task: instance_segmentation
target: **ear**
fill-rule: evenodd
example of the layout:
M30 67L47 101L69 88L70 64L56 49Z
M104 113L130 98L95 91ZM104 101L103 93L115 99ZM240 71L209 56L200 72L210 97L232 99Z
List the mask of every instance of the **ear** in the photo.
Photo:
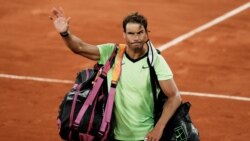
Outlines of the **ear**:
M123 38L127 37L126 36L126 33L124 31L123 33Z
M146 33L145 39L148 40L149 38L148 33Z

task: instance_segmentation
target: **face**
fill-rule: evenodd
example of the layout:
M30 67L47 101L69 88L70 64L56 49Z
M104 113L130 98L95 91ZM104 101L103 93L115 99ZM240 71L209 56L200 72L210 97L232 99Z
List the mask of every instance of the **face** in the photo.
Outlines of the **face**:
M147 33L145 29L141 24L135 23L128 23L126 26L126 30L127 31L123 32L123 35L129 48L134 49L142 49L144 44L148 39L148 37Z

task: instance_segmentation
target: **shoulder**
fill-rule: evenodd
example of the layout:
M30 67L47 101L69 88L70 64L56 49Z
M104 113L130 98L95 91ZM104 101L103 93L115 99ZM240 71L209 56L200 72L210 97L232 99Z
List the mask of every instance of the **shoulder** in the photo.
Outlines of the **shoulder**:
M171 69L166 60L162 55L158 54L157 57L156 61L154 65L155 70L159 80L164 80L171 79L173 78L173 74Z
M161 54L157 53L156 55L155 53L155 63L156 67L158 65L166 65L167 63L167 62L163 56Z
M105 63L108 59L112 53L114 49L116 46L116 44L114 43L107 43L105 44L101 44L96 46L98 47L100 54L100 59L98 61L99 64L105 64Z
M97 46L101 55L102 52L109 52L110 49L112 53L113 48L114 50L115 44L116 43L105 43L107 44L103 44L97 45Z

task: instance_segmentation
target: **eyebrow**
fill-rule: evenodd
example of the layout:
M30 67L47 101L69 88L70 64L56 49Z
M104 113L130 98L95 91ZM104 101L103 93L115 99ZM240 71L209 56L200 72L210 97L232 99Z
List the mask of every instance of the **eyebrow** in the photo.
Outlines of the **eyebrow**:
M138 34L144 32L144 30L140 30L139 32L126 32L129 34Z

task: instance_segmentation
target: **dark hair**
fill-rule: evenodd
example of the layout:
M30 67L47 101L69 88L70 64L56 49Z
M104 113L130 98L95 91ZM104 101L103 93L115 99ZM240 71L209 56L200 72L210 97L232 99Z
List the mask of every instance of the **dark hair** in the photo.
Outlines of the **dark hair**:
M147 30L147 26L148 22L147 24L147 19L142 15L137 12L133 12L135 13L132 13L127 16L123 19L123 31L126 32L126 25L129 23L137 23L141 25L145 28L146 32L149 30Z

